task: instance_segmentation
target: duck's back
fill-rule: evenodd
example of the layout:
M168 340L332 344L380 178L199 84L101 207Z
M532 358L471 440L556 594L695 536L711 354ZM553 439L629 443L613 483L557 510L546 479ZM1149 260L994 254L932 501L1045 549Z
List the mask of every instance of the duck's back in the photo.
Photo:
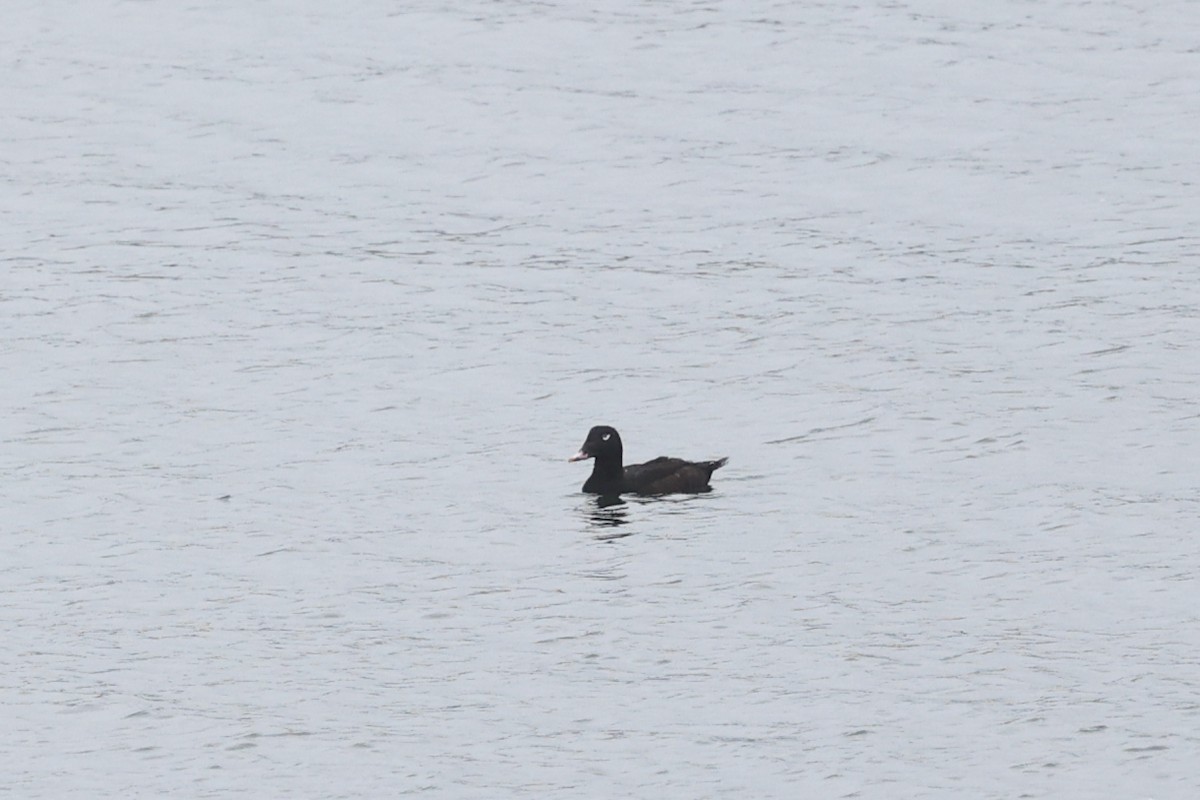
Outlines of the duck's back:
M660 457L641 464L631 465L624 468L625 491L649 495L678 493L700 493L712 491L709 483L712 473L726 463L727 458L701 462L691 462L680 458Z

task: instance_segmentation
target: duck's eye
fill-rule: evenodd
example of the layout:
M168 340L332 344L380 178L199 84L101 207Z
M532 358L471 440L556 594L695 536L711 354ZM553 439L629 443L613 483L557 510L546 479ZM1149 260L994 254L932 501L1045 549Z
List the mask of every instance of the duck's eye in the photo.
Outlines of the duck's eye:
M611 434L610 433L607 433L603 434L602 439L603 441L607 441L611 438Z

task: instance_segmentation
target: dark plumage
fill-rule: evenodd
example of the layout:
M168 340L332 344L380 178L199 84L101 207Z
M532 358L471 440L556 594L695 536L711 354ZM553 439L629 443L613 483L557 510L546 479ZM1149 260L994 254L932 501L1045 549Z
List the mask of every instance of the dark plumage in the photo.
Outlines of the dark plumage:
M661 457L642 464L623 466L623 449L620 437L614 428L607 426L596 426L591 429L580 451L570 461L594 458L593 472L582 488L584 492L610 496L626 493L653 495L676 493L700 493L712 491L709 483L712 473L726 463L727 458L700 462L692 462L677 458Z

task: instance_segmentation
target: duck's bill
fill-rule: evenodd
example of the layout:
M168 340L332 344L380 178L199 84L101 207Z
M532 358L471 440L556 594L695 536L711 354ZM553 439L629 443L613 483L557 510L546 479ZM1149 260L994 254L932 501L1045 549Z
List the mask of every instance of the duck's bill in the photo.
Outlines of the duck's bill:
M568 459L569 462L575 462L592 458L592 455L585 452L581 450L577 454L573 456Z

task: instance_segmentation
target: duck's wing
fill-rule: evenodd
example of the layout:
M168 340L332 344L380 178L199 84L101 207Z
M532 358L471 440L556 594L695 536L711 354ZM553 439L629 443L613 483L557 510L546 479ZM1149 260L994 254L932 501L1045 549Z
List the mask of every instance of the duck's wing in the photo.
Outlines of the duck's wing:
M703 462L691 462L678 458L660 457L645 463L626 467L624 477L627 490L638 494L665 494L681 492L704 492L710 490L708 483L713 471L724 465L726 459Z

